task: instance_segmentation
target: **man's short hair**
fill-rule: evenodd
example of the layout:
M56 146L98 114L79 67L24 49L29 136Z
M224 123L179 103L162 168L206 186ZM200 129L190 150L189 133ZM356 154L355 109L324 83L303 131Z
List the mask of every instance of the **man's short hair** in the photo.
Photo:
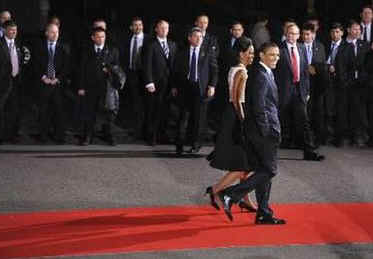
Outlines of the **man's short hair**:
M243 28L243 23L237 20L235 20L231 23L230 28L231 29L236 25L241 25Z
M266 42L262 44L259 48L259 53L263 53L264 54L266 53L268 49L273 48L278 48L278 45L276 43L272 42Z
M302 30L307 31L315 32L315 28L314 24L313 24L309 22L308 22L304 24L303 23Z
M202 13L200 14L195 18L195 22L201 18L202 17L207 17L208 20L209 18L209 17L206 13Z
M351 28L353 25L357 25L361 26L360 23L353 19L350 19L347 24L347 28Z
M193 36L191 35L195 32L199 32L202 33L202 30L198 27L194 27L190 29L188 33L188 36Z
M143 19L141 17L137 16L133 17L131 20L131 24L137 21L139 21L143 22Z
M368 9L367 8L371 10L372 12L373 10L373 6L368 4L366 5L365 5L361 8L361 12L365 11L364 10L364 9Z
M3 26L5 29L9 27L17 27L17 25L15 21L13 20L10 20L6 21L3 25Z
M94 27L96 28L92 28L91 33L91 34L93 37L96 33L101 32L105 32L106 34L106 32L103 28L99 27Z
M344 31L344 28L342 24L338 22L333 22L330 27L330 30L341 29L339 30Z
M49 27L56 26L58 29L58 26L54 23L51 22L47 24L45 28L46 32L47 31L51 28Z

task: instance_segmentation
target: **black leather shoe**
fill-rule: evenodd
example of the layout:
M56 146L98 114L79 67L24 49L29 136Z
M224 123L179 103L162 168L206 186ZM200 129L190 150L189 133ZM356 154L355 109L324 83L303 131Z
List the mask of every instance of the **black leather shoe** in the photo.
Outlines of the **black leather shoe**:
M84 146L88 146L91 142L91 138L90 137L87 137L83 138L83 139L80 144L80 145Z
M183 149L183 145L177 145L176 148L176 154L180 156L181 155L183 154L184 150ZM206 192L207 194L207 189Z
M233 202L231 198L223 193L224 192L219 192L218 196L221 201L223 205L224 211L226 215L230 221L233 221L233 217L232 215L231 208L233 204Z
M279 219L271 216L269 217L261 216L257 216L255 220L255 224L262 225L282 225L286 224L286 220L282 219Z
M325 156L321 155L316 152L312 151L307 151L309 152L304 152L304 160L311 161L323 161L325 158Z
M63 138L59 139L55 139L57 140L55 141L57 145L62 145L66 144L66 140Z
M43 144L47 143L48 139L46 136L42 135L40 136L39 137L39 142Z
M199 153L199 152L201 148L200 146L196 147L193 147L187 152L191 154L195 154Z
M207 187L206 190L205 195L209 195L210 201L211 206L215 208L216 210L220 210L220 208L215 200L214 193L213 195L213 190L211 186Z
M242 213L244 209L245 210L249 213L253 213L257 211L257 209L253 207L249 204L246 202L241 200L238 204L239 208L240 207Z
M117 146L117 142L114 138L110 138L108 141L108 144L111 146Z

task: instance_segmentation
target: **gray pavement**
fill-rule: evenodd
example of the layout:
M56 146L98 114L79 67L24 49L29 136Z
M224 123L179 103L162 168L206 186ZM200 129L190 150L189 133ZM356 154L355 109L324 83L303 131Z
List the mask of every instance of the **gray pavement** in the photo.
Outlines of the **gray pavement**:
M113 147L95 145L84 147L72 145L59 146L47 145L43 146L31 145L0 145L0 213L95 208L115 208L202 204L209 202L203 195L205 187L217 181L224 173L209 167L204 155L210 152L212 147L206 147L202 149L201 155L180 157L175 156L173 146L162 146L150 147L139 144L126 144ZM277 203L320 202L373 202L373 150L352 148L337 149L332 147L324 147L319 151L328 157L323 163L303 161L301 150L280 150L279 170L280 174L274 178L271 201ZM348 244L344 245L264 247L235 248L144 253L82 257L71 258L102 258L106 259L123 258L242 258L274 259L291 258L297 259L316 258L360 259L373 258L373 244Z

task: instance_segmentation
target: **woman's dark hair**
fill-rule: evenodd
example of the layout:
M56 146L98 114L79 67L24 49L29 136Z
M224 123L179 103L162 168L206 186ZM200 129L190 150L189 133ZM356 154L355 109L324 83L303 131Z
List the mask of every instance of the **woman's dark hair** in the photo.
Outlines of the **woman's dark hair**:
M237 50L236 54L235 59L238 65L240 58L240 53L242 52L246 52L252 45L253 47L253 43L251 39L245 36L243 36L236 40L237 42Z

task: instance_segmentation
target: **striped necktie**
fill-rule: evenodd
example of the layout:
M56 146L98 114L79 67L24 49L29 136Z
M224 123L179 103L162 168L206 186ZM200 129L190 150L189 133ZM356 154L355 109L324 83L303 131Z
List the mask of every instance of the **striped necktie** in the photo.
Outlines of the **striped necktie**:
M169 56L169 49L166 43L166 41L162 41L162 48L166 57L168 58Z

